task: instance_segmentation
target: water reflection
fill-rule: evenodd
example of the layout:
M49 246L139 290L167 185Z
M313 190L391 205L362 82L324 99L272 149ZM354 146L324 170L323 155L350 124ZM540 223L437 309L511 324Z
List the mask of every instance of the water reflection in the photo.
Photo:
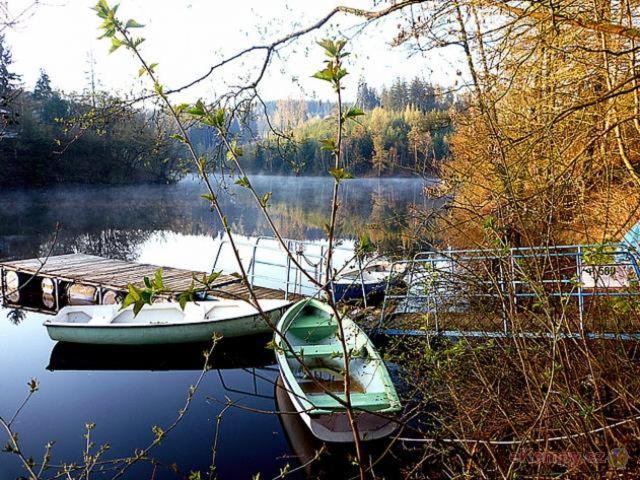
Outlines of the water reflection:
M82 442L78 442L88 421L96 422L96 442L111 442L111 458L125 456L149 443L152 425L170 425L202 367L204 345L142 349L87 347L52 343L42 325L44 315L0 309L9 321L0 321L0 415L11 415L26 393L26 384L33 376L40 380L40 389L17 424L24 451L39 456L45 443L55 439L54 461L82 461ZM187 179L172 186L68 187L0 192L0 258L28 258L48 253L56 224L62 225L53 254L78 252L200 270L210 270L221 237L221 229L204 201L197 197L204 190L195 179ZM206 399L231 399L255 410L277 410L273 387L278 375L273 363L273 352L265 348L265 338L221 343L211 358L211 368L181 425L158 448L154 455L167 466L175 463L186 471L209 471L216 418L224 406ZM294 451L305 444L300 435L288 432L290 425L274 415L261 415L234 408L225 414L219 441L217 468L220 478L250 478L259 471L264 479L279 475L280 469L304 454ZM432 209L436 206L422 195L423 183L416 180L358 180L343 183L341 236L347 239L368 228L382 246L403 243L405 229L417 233L411 222L411 208ZM275 223L286 237L316 241L324 236L323 225L327 220L323 206L331 196L331 179L267 177L256 177L254 183L260 192L272 191L272 208ZM234 230L246 238L272 233L244 190L231 185L230 194L221 196ZM12 479L24 474L20 463L0 452L0 479ZM342 466L350 453L343 448L315 471L343 474ZM131 478L151 478L152 469L142 466ZM159 471L155 478L176 478Z
M212 348L209 342L189 344L132 346L88 345L59 342L53 347L47 369L53 371L77 370L82 371L148 371L201 370L205 367L204 354ZM270 336L260 335L261 336L226 339L221 340L216 346L206 365L207 369L216 369L261 368L275 364L273 350L266 348Z
M26 317L26 312L22 310L18 309L12 309L7 311L6 317L9 321L9 322L15 326L19 325Z
M53 254L76 251L122 259L136 259L141 245L153 235L161 232L215 238L221 236L222 228L206 203L198 196L204 189L197 179L190 177L174 185L130 186L85 186L6 191L0 192L0 258L23 258L46 254L50 247L56 224L61 226ZM410 213L415 206L426 211L439 206L423 195L424 182L414 179L357 179L343 182L339 231L342 238L352 238L366 230L387 249L402 243L407 231L414 232ZM256 176L253 183L259 192L272 192L271 209L275 223L285 237L316 241L324 236L323 225L327 222L331 191L331 179ZM271 231L246 190L231 183L219 197L235 232L245 236L271 235Z
M294 454L296 462L307 478L358 478L358 473L353 461L357 456L352 444L325 444L314 437L297 412L284 388L281 378L279 376L274 389L275 401L283 431L284 431L289 445ZM398 478L398 465L388 454L381 462L377 462L389 446L389 439L362 443L364 457L375 466L374 471L379 478Z

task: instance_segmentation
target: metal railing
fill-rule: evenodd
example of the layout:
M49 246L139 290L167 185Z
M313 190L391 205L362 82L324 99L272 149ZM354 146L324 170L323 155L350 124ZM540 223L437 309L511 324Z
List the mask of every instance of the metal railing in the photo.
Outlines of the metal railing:
M258 236L251 242L245 242L239 245L240 250L250 250L246 270L251 286L259 286L277 289L283 291L286 299L293 294L308 296L316 296L319 292L318 287L309 280L307 275L320 283L324 282L326 275L326 262L327 244L301 241L287 238L283 239L288 250L294 254L295 263L290 257L276 238L268 236ZM222 240L218 248L213 265L213 270L219 269L219 264L224 247L229 245L229 240ZM337 246L334 250L334 256L341 253L344 260L353 256L353 248ZM360 266L358 260L354 260L354 269Z
M578 332L566 332L570 335L582 335L585 331L585 302L591 297L640 297L640 270L636 253L624 244L598 244L516 248L496 250L450 250L417 253L412 260L394 262L392 270L404 270L403 288L398 288L397 281L388 278L378 329L387 333L424 335L429 334L503 336L510 335L508 319L524 301L530 304L556 297L566 304L573 300L577 302ZM502 332L442 330L439 318L445 314L470 312L480 304L499 310L502 320ZM432 327L422 330L385 328L389 317L411 313L428 315Z

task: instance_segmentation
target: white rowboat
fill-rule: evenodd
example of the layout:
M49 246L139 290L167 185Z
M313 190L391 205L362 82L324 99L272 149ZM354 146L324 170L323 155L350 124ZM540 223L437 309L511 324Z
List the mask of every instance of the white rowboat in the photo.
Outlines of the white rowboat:
M145 306L135 317L132 306L121 310L119 305L70 306L63 308L53 319L43 322L52 340L76 343L126 345L167 344L210 341L215 333L226 337L234 337L271 332L272 330L256 309L246 301L221 299L214 301L188 302L183 311L177 303L161 303ZM259 300L260 308L269 316L272 323L276 324L284 310L291 302L284 300L268 300Z

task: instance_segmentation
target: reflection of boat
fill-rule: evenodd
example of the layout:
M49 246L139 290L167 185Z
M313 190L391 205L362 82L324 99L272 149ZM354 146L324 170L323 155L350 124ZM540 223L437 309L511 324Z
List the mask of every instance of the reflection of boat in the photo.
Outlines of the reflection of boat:
M203 302L188 302L183 310L177 303L161 303L146 306L135 316L132 307L121 310L119 305L80 306L63 308L53 319L44 322L50 337L54 340L79 343L131 345L179 343L208 341L215 333L227 338L268 332L272 330L253 306L246 302L233 300L219 300ZM264 312L269 314L272 322L276 322L290 302L285 300L260 300L260 305Z
M170 345L125 346L109 345L89 345L59 342L52 349L48 369L52 371L60 370L99 371L103 370L124 371L159 371L182 370L200 370L205 366L203 353L211 348L211 342ZM273 351L265 347L269 339L267 334L248 337L225 339L219 341L208 361L208 366L213 369L258 368L274 364Z
M289 444L301 465L305 465L305 470L307 475L311 476L314 461L323 444L314 437L298 414L287 393L281 376L276 380L275 393L276 406L283 429Z
M352 431L347 418L344 405L334 398L344 398L344 358L342 345L338 338L338 325L329 306L317 300L310 299L298 302L285 313L278 325L278 330L283 333L294 351L302 360L306 369L296 359L280 335L276 335L276 356L283 379L292 402L311 431L317 438L330 442L353 442ZM345 317L342 321L345 334L345 342L350 353L349 365L351 390L350 395L352 405L356 411L356 420L361 438L366 441L385 437L394 431L398 424L388 417L401 408L398 396L382 359L365 333L351 320Z

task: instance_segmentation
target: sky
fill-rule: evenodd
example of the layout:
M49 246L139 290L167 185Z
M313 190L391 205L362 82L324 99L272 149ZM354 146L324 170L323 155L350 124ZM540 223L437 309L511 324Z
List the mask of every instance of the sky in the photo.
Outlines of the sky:
M142 53L150 63L157 62L160 80L168 89L178 87L199 76L224 57L256 44L268 43L284 35L314 23L337 5L372 8L372 0L290 0L286 2L274 0L120 0L119 16L124 19L133 18L146 26L138 32L147 39L142 46ZM359 77L363 75L371 86L390 85L397 76L408 78L418 76L444 86L452 86L461 67L462 54L452 49L427 55L417 55L406 47L391 47L390 42L396 32L398 16L363 28L362 20L340 14L328 25L287 46L272 64L258 90L264 99L301 98L327 99L332 97L329 85L309 77L322 66L323 55L314 42L325 37L342 35L350 39L348 50L352 52L347 62L349 73L345 97L354 98ZM108 55L109 41L97 39L99 21L92 8L96 0L41 0L41 4L19 25L6 32L7 41L13 53L17 73L21 74L26 88L32 88L42 67L48 73L55 88L68 92L81 91L88 86L89 58L94 57L94 71L102 89L122 93L139 92L143 86L150 87L137 75L139 64L124 48ZM206 81L180 94L180 101L192 101L198 98L209 99L256 73L264 53L256 52L241 61L234 62ZM9 0L9 10L15 14L31 4L33 0Z

